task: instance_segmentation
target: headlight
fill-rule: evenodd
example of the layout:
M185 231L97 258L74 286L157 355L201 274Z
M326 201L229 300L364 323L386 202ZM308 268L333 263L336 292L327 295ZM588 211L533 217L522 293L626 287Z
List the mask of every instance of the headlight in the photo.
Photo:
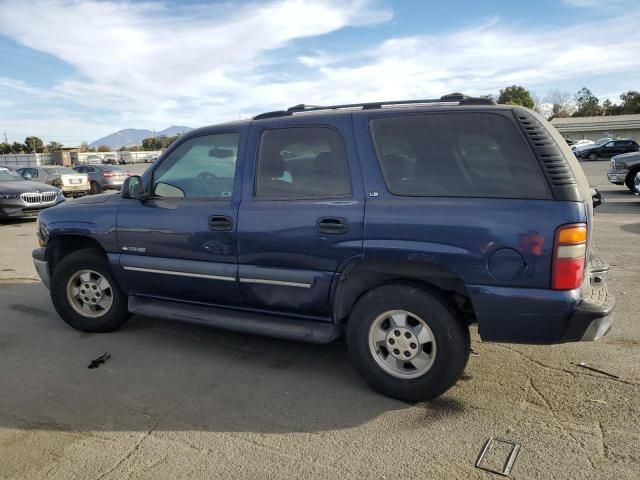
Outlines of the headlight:
M59 191L57 195L57 201L64 201L65 199L64 195L62 191Z
M1 194L0 192L0 199L16 199L18 198L18 194Z

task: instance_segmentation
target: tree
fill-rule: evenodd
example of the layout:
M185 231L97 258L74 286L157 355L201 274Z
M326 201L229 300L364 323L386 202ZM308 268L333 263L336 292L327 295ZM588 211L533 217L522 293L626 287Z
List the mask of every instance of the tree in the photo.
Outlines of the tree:
M51 153L63 147L63 144L55 141L52 141L44 147L44 151L50 153Z
M20 153L24 153L25 149L26 149L25 145L22 144L14 141L12 145L11 146L11 153L17 154Z
M636 91L628 91L620 95L620 99L622 100L622 104L620 106L620 114L635 114L640 113L640 92Z
M570 116L574 108L570 92L562 91L555 89L554 90L550 90L545 98L545 101L551 104L551 115L550 119L557 118L565 118Z
M576 117L591 116L596 116L602 114L602 109L599 104L599 100L588 88L584 87L576 93L575 97L576 109L572 116Z
M618 115L622 113L622 107L619 105L612 103L611 100L607 99L603 102L602 109L602 114L605 115Z
M89 150L89 144L85 141L84 141L80 144L79 149L79 151L82 152L88 152Z
M534 101L529 91L525 88L521 86L514 85L501 90L497 103L513 105L520 105L532 109L534 108Z
M106 145L100 145L97 150L99 151L97 152L111 152L112 150L110 146Z
M38 137L34 136L26 137L24 143L26 147L28 153L42 153L44 149L43 141Z
M11 144L10 144L7 142L4 142L0 143L0 154L7 154L11 153Z

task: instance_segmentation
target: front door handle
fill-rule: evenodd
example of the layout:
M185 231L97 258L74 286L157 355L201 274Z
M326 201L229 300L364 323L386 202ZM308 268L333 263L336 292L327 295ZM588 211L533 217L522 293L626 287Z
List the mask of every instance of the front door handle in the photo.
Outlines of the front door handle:
M348 230L348 224L346 219L337 217L323 217L318 219L317 228L318 232L328 234L345 234Z
M230 216L220 215L214 215L209 217L208 222L208 226L209 230L216 231L231 231L233 227L233 220Z

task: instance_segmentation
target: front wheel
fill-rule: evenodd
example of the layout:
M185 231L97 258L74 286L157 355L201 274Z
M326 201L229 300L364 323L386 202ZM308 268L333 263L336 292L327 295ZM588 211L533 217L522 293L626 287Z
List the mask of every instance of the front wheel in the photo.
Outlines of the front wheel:
M596 153L590 153L588 156L588 160L590 161L594 161L597 160L598 156Z
M640 169L639 171L633 171L628 174L625 180L625 186L632 192L634 192L635 178L637 173L640 173Z
M54 269L51 284L51 299L56 310L65 322L79 330L87 332L109 332L117 329L128 319L127 298L117 284L110 270L108 261L98 249L83 249L70 254L64 258Z
M462 374L469 356L470 346L469 331L452 307L436 295L417 287L402 285L387 285L367 292L356 304L347 325L347 343L354 365L367 382L375 389L387 396L401 400L415 402L433 399L448 390Z

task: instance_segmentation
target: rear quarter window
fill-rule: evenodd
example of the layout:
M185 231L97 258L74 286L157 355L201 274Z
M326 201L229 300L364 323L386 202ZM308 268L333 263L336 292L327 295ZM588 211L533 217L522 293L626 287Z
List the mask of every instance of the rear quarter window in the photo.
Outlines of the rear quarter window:
M408 196L436 196L547 199L552 198L544 176L528 144L513 121L497 113L473 112L432 113L388 116L371 120L370 128L376 153L387 188L392 194Z

